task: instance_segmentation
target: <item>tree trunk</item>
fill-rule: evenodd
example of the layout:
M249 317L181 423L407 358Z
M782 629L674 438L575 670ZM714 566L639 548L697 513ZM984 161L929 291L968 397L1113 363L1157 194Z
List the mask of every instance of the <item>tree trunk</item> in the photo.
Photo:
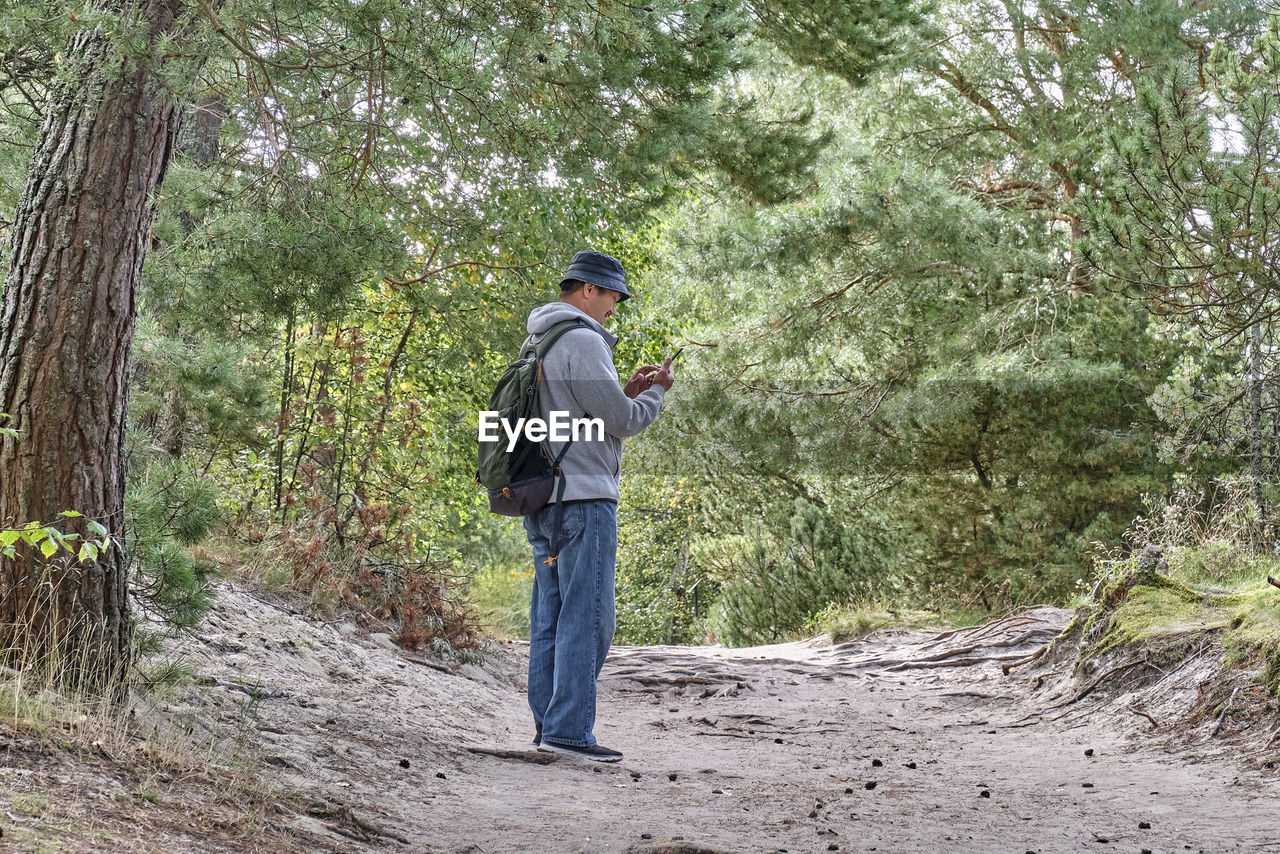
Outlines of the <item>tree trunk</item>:
M130 659L131 634L123 537L128 364L135 323L136 295L149 242L154 192L163 177L172 151L181 111L155 73L162 60L156 48L161 36L173 33L184 0L106 0L104 8L150 33L142 55L121 57L109 39L96 30L79 34L67 50L66 77L53 87L39 143L30 164L12 227L11 252L0 316L0 411L10 414L17 438L0 438L0 526L8 527L32 520L55 521L61 511L74 510L105 525L116 542L97 561L77 563L58 557L45 561L33 553L0 562L0 645L31 664L53 664L92 685L107 685L124 675ZM83 520L74 519L65 528L84 535Z

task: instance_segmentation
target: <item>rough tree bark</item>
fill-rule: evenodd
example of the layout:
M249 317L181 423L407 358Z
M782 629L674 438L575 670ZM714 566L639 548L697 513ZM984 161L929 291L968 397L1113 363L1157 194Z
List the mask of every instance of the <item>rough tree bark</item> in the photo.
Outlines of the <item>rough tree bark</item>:
M62 510L74 510L105 525L119 544L123 539L127 378L138 290L154 209L153 196L170 160L181 113L173 95L158 79L162 38L176 31L185 0L104 0L102 8L148 33L142 55L125 56L99 31L80 33L67 50L62 78L53 85L46 116L13 222L10 257L0 314L0 412L9 413L18 438L0 438L0 527L32 520L54 521ZM35 554L0 562L0 647L37 664L47 659L55 643L83 680L108 685L127 670L131 641L125 557L118 544L94 562L42 564ZM79 519L67 526L83 534Z

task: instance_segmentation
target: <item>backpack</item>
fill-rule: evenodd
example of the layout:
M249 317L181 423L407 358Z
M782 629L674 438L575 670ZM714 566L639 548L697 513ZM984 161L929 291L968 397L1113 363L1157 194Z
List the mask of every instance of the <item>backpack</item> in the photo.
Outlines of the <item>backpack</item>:
M499 441L479 441L477 482L487 489L491 511L497 514L515 517L531 515L539 511L550 501L562 460L572 442L566 442L554 458L548 444L530 442L522 431L511 451L507 450L509 437L499 428ZM488 411L497 412L500 421L514 426L521 418L540 418L539 404L542 375L542 362L553 344L566 332L579 326L587 328L587 324L577 319L567 319L554 324L535 346L528 338L521 348L519 358L505 368L490 398ZM561 476L559 495L563 495L565 479Z

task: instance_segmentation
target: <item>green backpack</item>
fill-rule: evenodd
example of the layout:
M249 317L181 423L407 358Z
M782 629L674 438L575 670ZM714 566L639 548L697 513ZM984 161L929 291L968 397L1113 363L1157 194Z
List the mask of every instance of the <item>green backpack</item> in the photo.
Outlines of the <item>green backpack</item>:
M549 444L530 442L522 431L510 452L506 434L499 430L499 441L479 441L477 482L487 489L491 511L501 515L517 517L535 514L550 501L561 462L571 443L566 441L558 455L552 457ZM504 370L489 400L489 411L496 412L503 423L516 424L520 419L538 418L543 360L553 344L566 332L577 327L588 327L582 320L569 319L555 323L535 346L528 338L521 348L519 358ZM561 476L558 499L563 496L564 480Z

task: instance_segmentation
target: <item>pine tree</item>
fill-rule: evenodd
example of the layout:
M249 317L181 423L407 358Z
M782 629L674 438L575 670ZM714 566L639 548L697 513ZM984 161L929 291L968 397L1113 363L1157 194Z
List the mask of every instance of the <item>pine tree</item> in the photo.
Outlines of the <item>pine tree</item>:
M809 56L802 61L847 78L838 81L793 70L792 89L818 93L817 120L834 127L835 141L810 198L770 209L703 199L676 215L678 280L703 274L716 298L674 297L673 304L703 319L695 337L719 345L697 359L707 381L689 394L692 412L652 439L690 448L682 462L713 495L709 539L739 544L742 528L762 527L778 561L791 544L790 517L776 508L801 497L855 530L887 524L899 539L897 573L944 600L998 609L1013 602L1065 597L1086 570L1090 541L1115 542L1146 492L1161 490L1169 469L1154 453L1159 422L1148 401L1177 359L1179 344L1164 337L1144 306L1099 287L1084 259L1082 203L1107 182L1101 168L1109 131L1137 120L1139 83L1178 62L1200 69L1215 45L1239 44L1255 30L1262 13L1247 4L1137 4L957 2L944 3L889 67L857 90L843 85L863 77ZM745 550L740 565L755 566Z
M1161 407L1177 437L1165 447L1172 457L1186 459L1197 450L1236 457L1246 464L1257 518L1252 532L1255 547L1274 539L1272 512L1276 449L1275 387L1275 318L1280 315L1274 247L1280 238L1280 138L1274 119L1280 100L1273 85L1280 70L1280 39L1274 19L1268 32L1244 50L1223 47L1203 66L1175 65L1139 87L1139 108L1132 123L1112 131L1105 181L1087 207L1088 257L1104 284L1148 304L1191 344L1203 342L1202 353L1191 345L1179 380L1168 384L1160 396ZM1210 390L1224 370L1235 373L1219 394Z
M14 219L0 330L0 405L21 435L0 440L0 524L10 527L33 518L48 520L69 509L104 524L117 540L122 534L128 360L136 313L136 298L153 210L152 195L165 175L178 122L177 102L158 81L166 69L165 43L180 34L184 6L176 0L112 4L100 9L139 43L124 55L102 28L81 32L67 49L65 67L50 92L40 137ZM131 650L124 555L117 545L87 564L41 564L34 554L15 560L0 558L0 644L38 659L47 654L46 643L66 643L72 661L80 661L87 682L112 682L124 671ZM89 533L77 519L69 524L75 534Z

